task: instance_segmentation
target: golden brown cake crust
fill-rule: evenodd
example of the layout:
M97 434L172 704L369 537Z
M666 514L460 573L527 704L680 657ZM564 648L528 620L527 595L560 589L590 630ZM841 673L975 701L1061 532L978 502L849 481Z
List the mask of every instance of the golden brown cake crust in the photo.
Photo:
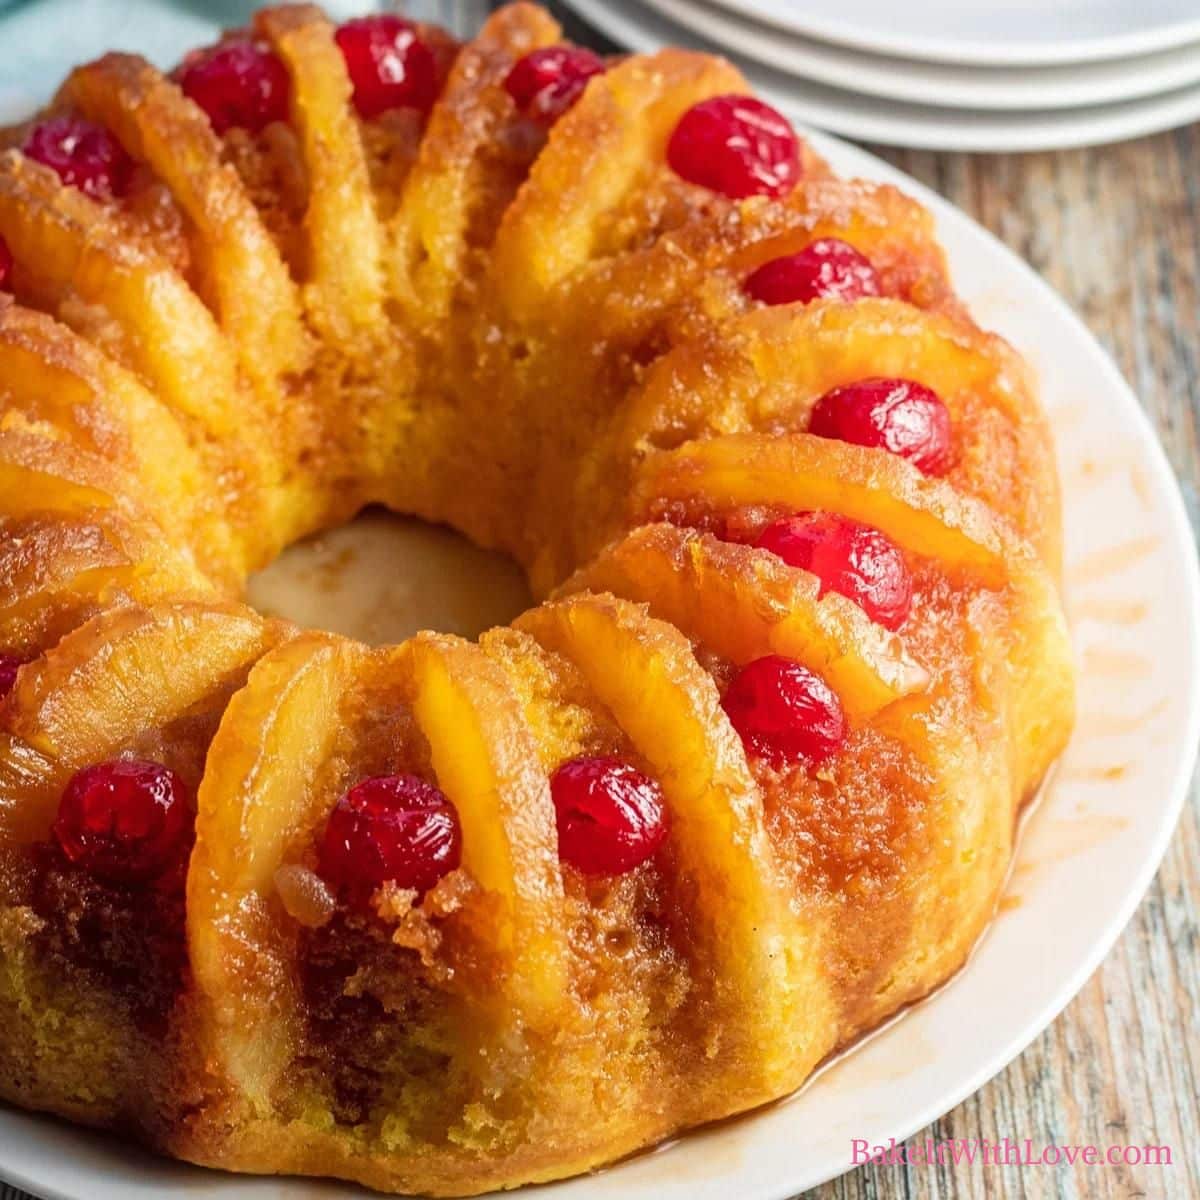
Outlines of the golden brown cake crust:
M84 195L18 149L30 126L9 132L0 148L0 235L15 264L0 306L0 652L24 663L0 709L0 1098L127 1134L176 1157L237 1171L337 1176L384 1190L454 1196L568 1176L793 1091L822 1060L953 974L990 919L1012 855L1016 817L1065 743L1074 708L1070 650L1057 589L1062 529L1051 436L1026 367L1002 340L977 328L953 293L928 212L893 188L840 179L806 145L800 183L784 198L732 200L682 179L665 164L666 139L694 103L747 88L728 62L679 49L612 61L547 133L521 117L503 83L518 59L561 38L547 13L521 2L502 9L464 46L429 28L440 95L431 113L360 118L332 24L311 5L263 10L252 27L290 77L289 119L219 136L174 79L132 55L110 55L71 74L52 107L107 127L133 161L131 189L118 201ZM375 503L447 524L518 559L545 602L475 643L431 633L382 649L268 620L240 603L245 577L290 543ZM183 871L142 892L100 883L62 854L50 832L65 783L81 768L115 758L149 758L173 769L196 799L196 842ZM462 822L462 864L423 895L385 884L366 913L338 906L316 875L318 838L339 795L365 777L405 772L436 780ZM593 878L560 861L549 777L565 761L614 754L659 782L671 823L663 849L626 874ZM752 542L776 516L821 509L875 527L897 546L913 578L912 613L896 631ZM830 683L850 723L845 744L824 763L777 766L746 751L721 703L737 670L768 654L792 658ZM939 394L953 423L953 462L939 478L890 453L804 433L818 398L841 385L877 376L914 379ZM830 236L849 242L875 265L880 295L765 307L742 286L760 265Z

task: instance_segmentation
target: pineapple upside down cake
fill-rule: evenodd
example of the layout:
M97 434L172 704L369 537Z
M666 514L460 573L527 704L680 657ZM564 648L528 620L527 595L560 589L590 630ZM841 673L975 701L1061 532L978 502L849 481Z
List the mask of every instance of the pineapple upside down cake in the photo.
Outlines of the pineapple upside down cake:
M1061 529L1051 436L1025 367L1005 342L978 329L953 294L927 212L893 188L843 180L722 59L678 50L607 60L570 44L542 9L518 3L494 13L473 41L381 14L334 26L313 6L274 7L167 73L120 52L74 70L45 112L0 136L0 1098L126 1134L184 1160L236 1170L334 1175L386 1190L455 1195L565 1176L795 1090L820 1061L954 973L990 918L1012 854L1015 817L1065 743L1074 708L1070 656L1057 587ZM519 561L543 603L473 642L436 632L377 648L262 616L242 601L246 577L302 536L340 524L371 503L444 524Z

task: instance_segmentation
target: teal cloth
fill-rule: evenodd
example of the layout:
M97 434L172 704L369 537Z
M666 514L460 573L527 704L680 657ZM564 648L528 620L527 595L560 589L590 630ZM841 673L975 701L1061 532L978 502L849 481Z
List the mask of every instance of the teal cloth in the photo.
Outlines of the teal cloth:
M240 26L264 0L95 0L17 0L9 5L0 0L0 46L3 50L3 68L0 72L0 125L21 120L47 101L72 67L112 49L140 53L161 67L174 65L188 49L211 42L221 29ZM383 6L371 0L323 0L322 7L332 16L345 18Z

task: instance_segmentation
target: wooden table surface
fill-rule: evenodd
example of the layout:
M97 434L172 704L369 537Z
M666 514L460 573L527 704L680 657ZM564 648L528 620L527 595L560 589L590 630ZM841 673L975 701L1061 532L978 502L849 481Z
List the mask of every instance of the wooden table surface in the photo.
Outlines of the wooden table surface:
M1064 1013L1006 1070L920 1137L1032 1140L1036 1144L1167 1144L1174 1151L1172 1167L863 1167L806 1194L807 1200L933 1200L947 1197L1096 1200L1109 1197L1200 1198L1200 788L1195 780L1181 824L1145 900L1111 954ZM1200 124L1168 134L1090 150L1024 155L984 156L868 148L932 187L987 227L1034 266L1078 311L1113 356L1153 420L1181 482L1194 529L1200 530ZM21 1196L0 1184L0 1200Z

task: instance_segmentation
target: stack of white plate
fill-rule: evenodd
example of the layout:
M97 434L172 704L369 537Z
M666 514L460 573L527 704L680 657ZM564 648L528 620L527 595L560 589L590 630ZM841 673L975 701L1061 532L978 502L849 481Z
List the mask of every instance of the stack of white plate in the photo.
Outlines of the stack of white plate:
M564 0L581 18L622 46L641 51L672 43L715 50L738 62L760 94L799 121L862 140L932 149L1011 151L1069 147L1117 141L1200 120L1200 0Z

